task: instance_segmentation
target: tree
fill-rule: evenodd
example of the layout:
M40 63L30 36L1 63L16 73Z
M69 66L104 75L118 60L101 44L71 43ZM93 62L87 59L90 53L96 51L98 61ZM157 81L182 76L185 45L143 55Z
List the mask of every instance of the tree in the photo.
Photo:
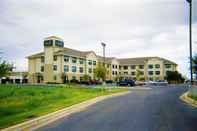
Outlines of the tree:
M170 83L183 83L185 79L184 78L178 71L167 71L166 74L166 80Z
M7 62L4 60L2 61L0 58L0 78L3 77L8 76L6 75L10 75L9 74L13 69L13 64L11 64Z
M196 75L197 73L197 54L195 54L192 59L193 67L193 71Z
M107 71L105 67L101 64L98 64L94 71L94 76L100 80L100 79L105 80Z
M86 74L82 76L84 77L82 78L84 81L88 81L90 78L90 76Z
M138 81L144 79L142 78L143 72L138 69L136 71L136 78Z

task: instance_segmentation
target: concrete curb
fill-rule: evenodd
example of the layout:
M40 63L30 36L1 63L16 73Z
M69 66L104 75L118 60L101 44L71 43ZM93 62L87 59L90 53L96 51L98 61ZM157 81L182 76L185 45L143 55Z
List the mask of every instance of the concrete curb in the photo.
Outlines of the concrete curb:
M37 118L24 122L20 124L15 125L4 129L1 131L26 131L38 129L38 128L48 124L57 120L64 117L71 115L71 114L79 112L96 103L100 101L105 100L105 99L114 97L119 96L125 95L131 92L129 91L125 92L117 93L105 96L101 96L85 101L81 103L77 104L71 106L60 110Z
M180 96L180 99L188 104L190 104L192 106L197 108L197 101L196 101L193 99L189 97L188 98L188 93L190 92L188 92L184 93L184 94Z

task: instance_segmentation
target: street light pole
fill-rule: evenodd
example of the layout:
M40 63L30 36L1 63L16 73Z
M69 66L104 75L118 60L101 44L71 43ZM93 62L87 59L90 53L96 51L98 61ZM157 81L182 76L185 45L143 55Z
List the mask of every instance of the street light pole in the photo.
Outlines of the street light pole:
M103 58L104 64L103 62L105 68L105 50L106 44L102 42L101 44L103 47Z
M193 72L192 67L193 69L192 64L192 0L186 0L189 4L189 42L190 56L190 77L191 81L190 82L192 86L193 83Z

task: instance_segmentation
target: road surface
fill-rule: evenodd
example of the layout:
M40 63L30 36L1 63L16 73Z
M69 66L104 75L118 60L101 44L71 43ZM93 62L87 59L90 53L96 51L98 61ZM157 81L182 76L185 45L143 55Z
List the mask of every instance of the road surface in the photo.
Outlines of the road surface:
M187 90L184 86L178 86L176 87L154 87L150 90L133 90L130 94L123 96L108 99L98 103L79 113L74 114L68 117L63 118L41 128L37 131L197 131L197 108L193 108L192 106L186 104L179 99L179 97L183 92Z

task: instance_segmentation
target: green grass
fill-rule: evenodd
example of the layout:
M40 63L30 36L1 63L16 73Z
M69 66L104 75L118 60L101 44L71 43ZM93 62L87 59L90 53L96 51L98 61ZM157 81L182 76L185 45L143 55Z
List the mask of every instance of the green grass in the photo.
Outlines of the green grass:
M24 121L50 113L58 110L72 105L98 96L105 95L116 92L121 92L117 90L111 91L110 91L103 89L94 89L82 88L78 85L72 85L68 87L68 86L57 87L43 86L27 86L5 85L0 85L0 128L4 128Z
M193 88L189 90L189 92L188 96L193 99L197 101L197 88Z

